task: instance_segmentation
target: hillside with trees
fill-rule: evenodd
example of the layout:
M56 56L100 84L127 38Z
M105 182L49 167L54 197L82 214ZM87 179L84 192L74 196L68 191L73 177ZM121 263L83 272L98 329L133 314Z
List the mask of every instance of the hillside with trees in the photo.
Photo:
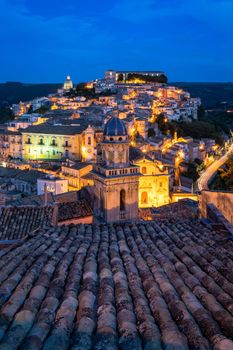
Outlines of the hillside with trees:
M51 93L56 93L57 89L62 87L62 84L26 84L18 82L8 82L0 84L0 106L8 106L12 104L30 100L35 98L38 97L46 96Z
M211 189L213 190L217 190L232 191L233 193L233 156L228 159L228 160L224 165L224 166L219 169L217 175L215 179L211 185Z

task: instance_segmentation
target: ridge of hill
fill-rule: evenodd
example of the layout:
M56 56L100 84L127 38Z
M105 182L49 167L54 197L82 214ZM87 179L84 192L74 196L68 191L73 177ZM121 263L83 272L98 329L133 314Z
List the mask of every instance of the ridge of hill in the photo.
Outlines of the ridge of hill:
M56 83L52 84L48 83L34 84L29 84L17 82L7 82L5 83L1 83L0 86L0 105L10 105L12 104L30 100L34 98L39 97L46 96L52 93L55 93L61 86L62 88L62 84Z

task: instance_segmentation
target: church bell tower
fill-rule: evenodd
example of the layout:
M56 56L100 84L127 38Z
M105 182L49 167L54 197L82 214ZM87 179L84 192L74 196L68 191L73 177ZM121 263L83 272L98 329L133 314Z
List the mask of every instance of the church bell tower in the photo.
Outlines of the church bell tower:
M103 136L103 141L101 145L102 151L102 161L94 166L93 171L96 202L96 214L107 222L113 222L138 219L138 185L140 173L139 172L140 168L134 165L131 165L129 161L129 141L126 127L123 121L114 116L105 125Z

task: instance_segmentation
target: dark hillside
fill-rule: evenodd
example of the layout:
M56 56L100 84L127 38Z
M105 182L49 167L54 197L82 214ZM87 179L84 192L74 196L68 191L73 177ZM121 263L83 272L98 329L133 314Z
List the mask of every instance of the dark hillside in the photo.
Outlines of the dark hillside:
M10 105L14 103L17 103L21 101L26 101L38 97L46 96L51 93L55 93L62 85L63 84L26 84L18 82L5 82L7 83L0 84L0 105Z
M172 84L179 86L190 92L192 97L200 97L202 101L205 108L224 109L229 106L233 105L233 83L199 83L178 82Z

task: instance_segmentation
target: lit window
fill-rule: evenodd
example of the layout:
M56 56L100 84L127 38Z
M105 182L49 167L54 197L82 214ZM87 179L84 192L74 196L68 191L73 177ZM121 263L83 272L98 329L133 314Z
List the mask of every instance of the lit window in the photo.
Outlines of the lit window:
M148 193L146 192L142 192L141 197L141 203L144 204L148 204Z

